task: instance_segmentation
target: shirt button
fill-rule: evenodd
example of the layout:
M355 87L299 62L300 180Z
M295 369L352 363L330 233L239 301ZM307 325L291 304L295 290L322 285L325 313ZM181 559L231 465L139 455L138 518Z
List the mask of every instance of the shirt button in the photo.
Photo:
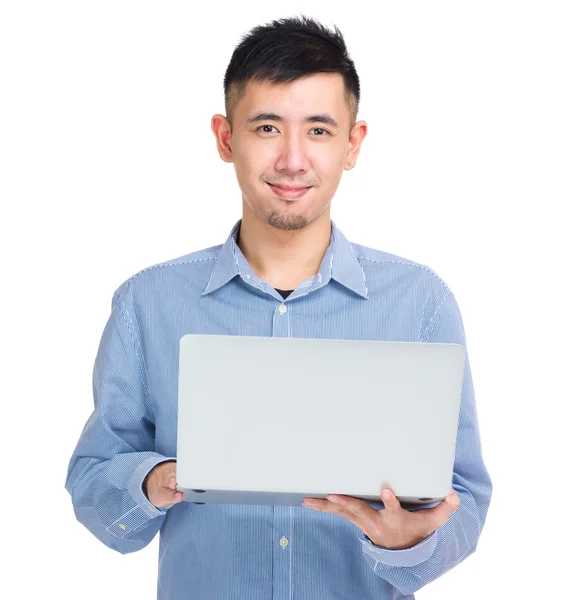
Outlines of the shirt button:
M278 309L281 314L284 314L286 312L287 308L285 304L281 304Z
M289 542L289 541L285 536L281 538L279 542L280 546L284 547L284 548L288 546Z
M124 530L126 529L126 525L122 523L119 523L119 527Z

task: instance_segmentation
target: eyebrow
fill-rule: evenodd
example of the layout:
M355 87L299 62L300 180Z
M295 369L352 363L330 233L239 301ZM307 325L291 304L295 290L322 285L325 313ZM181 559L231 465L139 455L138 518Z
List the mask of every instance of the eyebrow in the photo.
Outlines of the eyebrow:
M337 128L339 127L337 121L327 113L309 115L304 118L304 122L313 123L323 123ZM283 122L286 120L275 112L260 112L250 116L247 120L248 123L253 123L265 120Z

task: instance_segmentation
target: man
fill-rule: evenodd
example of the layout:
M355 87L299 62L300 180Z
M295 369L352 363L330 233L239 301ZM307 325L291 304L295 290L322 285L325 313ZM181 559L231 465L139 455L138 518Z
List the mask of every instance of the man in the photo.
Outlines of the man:
M482 456L468 354L465 368L452 492L437 506L413 512L404 510L392 494L383 493L384 509L377 510L358 498L332 497L298 507L193 504L184 501L176 488L177 377L179 340L185 333L199 333L466 343L460 312L453 293L432 269L409 260L349 242L330 219L330 204L344 171L354 168L368 126L356 119L360 94L358 78L340 32L332 33L311 18L284 19L253 29L235 49L224 80L226 115L214 115L212 125L220 158L234 165L242 196L242 219L236 223L225 243L144 269L124 282L114 293L111 312L96 357L93 381L95 405L70 462L66 483L78 519L106 545L124 554L144 548L160 530L158 599L261 600L280 598L307 600L413 598L414 592L463 560L475 550L488 511L492 487ZM299 386L299 373L286 373L280 360L280 383L294 378ZM259 385L259 372L249 374L239 385ZM294 443L289 432L280 434L279 444Z

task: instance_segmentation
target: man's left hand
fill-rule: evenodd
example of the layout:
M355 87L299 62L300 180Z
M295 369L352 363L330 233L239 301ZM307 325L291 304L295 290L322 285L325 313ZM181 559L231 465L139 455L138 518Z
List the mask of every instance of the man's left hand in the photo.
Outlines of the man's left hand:
M328 495L327 500L316 498L305 498L303 506L316 510L335 514L344 517L361 529L364 534L377 546L392 550L405 549L414 546L424 540L438 528L445 524L460 505L460 499L453 489L446 498L433 508L410 511L403 509L395 495L389 490L383 489L381 493L384 509L376 510L365 501L361 499L340 495ZM314 505L308 505L308 501L313 501Z

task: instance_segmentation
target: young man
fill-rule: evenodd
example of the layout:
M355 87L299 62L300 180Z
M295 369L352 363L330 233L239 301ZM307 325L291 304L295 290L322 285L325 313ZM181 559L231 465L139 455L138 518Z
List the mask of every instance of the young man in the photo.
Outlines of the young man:
M460 312L450 288L429 267L348 241L330 219L330 205L344 170L354 168L368 125L356 119L360 94L358 77L339 30L332 32L310 18L278 20L250 31L235 50L225 76L226 117L216 114L211 122L220 158L233 163L242 194L242 219L236 223L225 243L144 269L124 282L114 293L111 313L101 340L94 368L94 408L71 459L66 482L77 518L106 545L124 554L144 548L160 530L158 598L170 600L201 599L268 600L274 598L309 600L413 598L413 593L473 553L486 519L492 487L482 456L468 354L465 368L452 492L436 507L412 512L404 510L394 496L383 493L384 509L378 511L356 498L330 497L302 507L192 504L183 502L175 482L178 352L181 335L194 333L466 343ZM260 373L249 373L241 385L257 384ZM280 372L280 380L299 379L299 373ZM279 443L294 443L280 435Z

